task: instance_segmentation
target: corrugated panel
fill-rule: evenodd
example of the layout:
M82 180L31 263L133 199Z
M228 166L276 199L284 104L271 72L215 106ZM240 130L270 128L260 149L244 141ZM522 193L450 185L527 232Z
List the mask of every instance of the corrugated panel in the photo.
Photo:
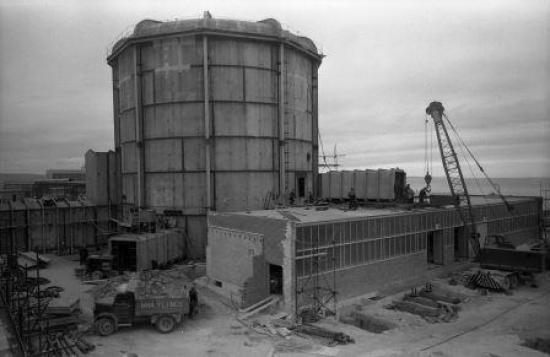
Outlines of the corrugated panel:
M370 200L376 200L380 198L379 194L379 190L378 171L374 170L366 170L367 180L367 198Z
M330 194L330 199L341 199L342 197L342 177L341 172L337 171L331 171L329 172L330 180L330 190L329 188Z
M345 170L341 172L342 176L342 188L341 190L343 198L348 198L348 194L353 186L354 184L354 172Z
M379 177L379 191L380 189L379 195L380 199L387 200L393 200L395 197L394 190L395 174L393 169L378 169Z
M356 196L358 199L362 199L366 200L367 198L367 174L365 170L355 170L354 173L354 185Z

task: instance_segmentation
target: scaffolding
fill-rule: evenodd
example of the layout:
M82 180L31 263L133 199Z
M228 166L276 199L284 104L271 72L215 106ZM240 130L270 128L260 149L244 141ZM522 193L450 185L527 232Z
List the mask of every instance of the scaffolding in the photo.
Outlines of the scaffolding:
M78 314L71 312L67 314L53 314L48 310L50 301L55 297L59 296L60 288L56 287L41 288L42 284L48 283L48 280L40 276L40 256L36 253L37 269L32 269L27 266L21 267L18 262L19 252L12 235L6 244L7 248L0 252L0 294L1 304L5 316L9 322L7 327L17 341L17 351L10 351L17 356L76 356L81 349L83 343L77 328Z
M336 275L335 252L335 241L334 236L331 237L330 246L320 247L319 237L313 237L312 232L308 243L302 236L302 240L297 239L297 243L309 248L305 249L309 254L301 254L296 256L296 261L310 258L310 267L302 271L306 274L300 276L300 272L296 269L295 277L296 295L295 297L296 305L295 315L301 318L303 322L312 322L328 316L335 316L337 307Z

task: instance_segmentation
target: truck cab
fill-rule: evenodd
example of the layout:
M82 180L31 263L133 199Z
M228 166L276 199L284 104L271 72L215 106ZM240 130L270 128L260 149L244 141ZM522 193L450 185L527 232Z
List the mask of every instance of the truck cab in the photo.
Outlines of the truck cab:
M115 332L119 327L130 326L137 322L150 321L157 329L160 333L168 333L172 331L178 323L182 321L184 315L189 311L188 300L186 297L176 298L169 298L160 296L156 296L138 299L132 291L118 293L114 298L107 298L96 301L94 307L94 316L95 326L99 334L103 336L107 336Z

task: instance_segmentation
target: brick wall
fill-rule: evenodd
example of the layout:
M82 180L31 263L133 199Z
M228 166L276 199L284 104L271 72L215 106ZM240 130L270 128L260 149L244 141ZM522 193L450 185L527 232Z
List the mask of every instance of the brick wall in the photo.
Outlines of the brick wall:
M249 232L253 232L261 234L264 238L264 258L268 263L283 266L283 252L282 241L285 237L288 222L285 220L262 217L258 217L245 215L217 213L211 213L208 218L208 224L211 226L219 226Z
M335 279L337 295L337 299L346 299L376 291L407 281L424 272L427 268L426 251L424 250L413 254L376 262L369 264L340 270L335 272ZM307 293L298 294L297 306L303 306L311 303ZM307 277L299 279L297 290L299 291L303 288L307 289L310 284ZM332 284L333 279L330 272L326 272L326 278L322 277L319 280L322 287L327 283ZM327 288L332 289L332 286L326 286Z

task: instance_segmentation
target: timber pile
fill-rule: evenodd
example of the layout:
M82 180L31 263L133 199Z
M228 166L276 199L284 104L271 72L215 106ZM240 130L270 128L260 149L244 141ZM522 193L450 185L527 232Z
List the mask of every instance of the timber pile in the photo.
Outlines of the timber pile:
M342 344L355 343L354 339L348 335L343 333L344 332L330 330L326 328L307 324L303 324L296 327L297 332L320 337L324 338L329 340L329 344Z
M514 273L510 273L493 270L478 270L477 272L470 276L464 286L475 289L476 288L483 288L494 291L499 292L505 292L510 289L515 287L518 283L518 277ZM527 277L522 277L523 280Z
M23 268L36 268L34 267L42 268L48 265L51 261L50 259L42 255L36 253L36 252L29 251L27 252L19 252L17 259L18 265Z
M40 356L62 356L60 357L69 356L67 357L80 356L86 354L94 350L95 346L87 341L80 332L73 330L68 330L51 332L42 337L42 341L40 346L38 346Z

